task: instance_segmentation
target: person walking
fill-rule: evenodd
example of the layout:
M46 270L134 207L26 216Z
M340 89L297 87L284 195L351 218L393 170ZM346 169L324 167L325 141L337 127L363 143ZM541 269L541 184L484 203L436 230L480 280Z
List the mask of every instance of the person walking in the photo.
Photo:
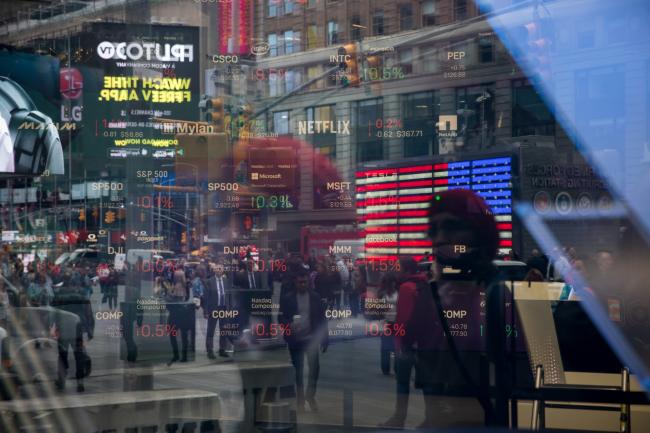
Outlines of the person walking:
M395 352L395 341L394 332L397 328L396 325L396 319L398 296L398 281L397 276L393 273L387 273L382 276L380 283L380 289L378 293L378 298L383 299L386 305L384 313L384 317L380 326L383 331L380 337L380 360L381 370L384 375L390 375L391 357ZM397 371L396 362L393 368Z
M328 331L323 304L319 295L309 288L309 276L306 270L300 270L293 275L294 285L294 291L286 294L281 300L280 305L281 314L279 322L289 328L283 333L287 343L291 361L295 369L296 379L296 391L297 407L298 411L304 411L305 402L309 403L311 412L318 412L318 405L315 398L320 367L319 362L319 348L324 354L328 346ZM306 394L304 387L304 360L306 356L309 369Z
M56 338L58 347L58 376L55 384L58 390L64 390L69 366L68 357L68 349L72 348L75 361L75 377L77 381L77 392L84 392L83 378L90 374L90 359L85 350L83 334L87 334L88 341L92 340L94 335L95 322L91 304L82 287L71 285L66 281L54 298L52 304L55 309L59 310L54 316L54 334Z
M214 338L215 330L219 328L223 328L228 321L219 317L221 313L230 309L230 306L227 298L232 288L232 282L225 276L223 264L218 263L213 265L213 275L208 278L205 287L201 304L203 309L204 316L207 320L206 345L207 355L209 359L215 359L214 349ZM219 356L224 357L228 357L226 350L228 340L221 329L217 331L219 334Z

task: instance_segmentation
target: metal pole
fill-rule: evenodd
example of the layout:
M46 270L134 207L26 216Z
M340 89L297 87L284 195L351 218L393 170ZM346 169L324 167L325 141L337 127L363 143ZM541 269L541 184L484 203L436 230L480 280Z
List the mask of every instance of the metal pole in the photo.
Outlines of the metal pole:
M71 230L72 224L72 172L71 131L68 130L68 190L69 194L68 207L68 229ZM71 39L69 34L67 40L67 48L68 52L66 64L70 68L71 48ZM66 108L68 113L70 113L71 107L71 101L66 99ZM71 74L68 74L68 88L72 88L71 78ZM68 241L68 248L70 252L72 249L72 245Z

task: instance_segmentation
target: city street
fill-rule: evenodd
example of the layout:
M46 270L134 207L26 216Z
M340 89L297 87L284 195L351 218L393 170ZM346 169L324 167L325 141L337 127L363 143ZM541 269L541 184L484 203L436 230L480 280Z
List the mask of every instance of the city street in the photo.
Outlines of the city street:
M291 368L291 382L293 373L287 349L280 341L261 343L258 348L241 351L226 359L208 360L204 350L206 320L201 318L197 320L196 361L168 366L163 363L147 367L137 363L131 368L125 368L125 362L119 360L119 339L106 335L106 330L117 324L117 320L97 320L94 339L86 346L93 361L93 373L84 381L87 394L123 391L125 376L136 374L153 375L153 389L181 389L211 391L219 394L222 407L222 420L229 420L223 425L236 428L236 422L244 419L243 407L244 401L242 372L248 373L252 370L273 375L271 368ZM328 351L320 356L320 376L318 384L317 398L320 408L318 413L305 412L297 414L300 424L344 426L344 414L351 409L350 427L376 427L393 413L395 398L395 375L383 376L379 366L379 338L362 336L364 318L353 319L353 336L345 339L332 337ZM435 400L440 416L437 421L441 427L472 424L481 425L483 421L483 413L475 399L440 397ZM406 427L415 428L423 419L423 402L420 390L412 390ZM75 390L73 375L69 373L68 385L62 394L72 397L79 395ZM99 301L99 294L93 294L95 312ZM338 321L331 321L331 330ZM254 386L264 386L262 380ZM257 422L263 421L258 412ZM74 362L70 353L70 363ZM286 402L294 402L289 397Z

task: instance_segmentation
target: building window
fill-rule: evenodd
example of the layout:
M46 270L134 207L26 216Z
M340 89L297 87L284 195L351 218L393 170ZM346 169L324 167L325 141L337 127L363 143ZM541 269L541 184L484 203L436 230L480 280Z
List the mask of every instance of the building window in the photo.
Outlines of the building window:
M273 113L273 131L279 135L288 135L289 133L290 115L290 111L280 111Z
M308 26L307 33L307 49L313 49L318 48L319 44L318 32L318 28L315 24L311 24Z
M300 32L295 32L291 30L284 31L284 40L285 54L295 53L300 51Z
M278 52L277 35L272 33L267 36L267 40L269 47L269 56L277 56Z
M481 16L482 15L490 13L493 9L492 5L491 4L491 0L478 0L476 1L478 12Z
M468 7L467 0L455 0L454 7L454 12L455 20L458 21L466 20L468 17Z
M422 25L423 27L435 25L436 23L435 17L436 11L436 6L434 0L426 0L422 5Z
M268 17L274 17L278 16L278 0L268 0Z
M375 11L372 17L372 26L373 34L374 36L383 35L384 33L384 15L382 10L378 10L380 11Z
M268 77L268 96L272 97L276 97L280 96L284 93L285 73L280 75L276 69L270 69Z
M478 57L480 63L492 63L494 60L494 41L492 36L481 36L478 40Z
M295 0L284 0L284 14L289 14L293 13L293 7L294 9L293 1Z
M465 87L456 89L456 113L458 116L458 134L462 139L467 149L483 149L492 145L494 140L494 121L495 117L494 108L494 85L478 85L480 86Z
M418 57L422 59L422 64L423 72L427 73L434 72L439 72L440 66L440 52L438 48L434 46L420 46L420 53Z
M284 79L285 81L285 86L286 92L291 92L301 84L302 74L301 69L291 69L286 71Z
M438 92L429 91L409 94L403 96L402 103L402 119L403 124L402 129L409 130L422 131L423 136L404 138L404 157L411 157L433 154L437 153L437 145L436 122L439 115L440 100Z
M512 133L513 137L529 135L545 135L550 136L554 135L554 119L551 112L533 86L525 80L518 80L513 82L512 113Z
M312 8L316 7L318 0L308 0L308 8Z
M401 5L399 9L400 17L400 31L413 30L413 13L412 6L409 4L405 5Z
M321 67L317 65L313 65L315 66L309 66L307 69L307 80L309 81L321 75ZM309 86L310 91L311 90L315 90L323 88L323 80L318 80Z
M309 135L311 142L315 148L319 150L321 154L327 155L331 158L335 158L336 154L336 132L322 132ZM307 121L323 121L336 123L335 106L333 105L324 105L326 106L310 107L306 109Z
M615 147L616 142L625 142L626 130L626 115L631 114L626 112L626 92L626 67L619 65L610 66L577 71L575 80L576 84L575 112L577 129L582 132L581 140L589 144L592 149L609 149Z
M412 74L413 70L413 48L408 48L398 52L399 62L397 68L401 68L401 72L405 75ZM395 74L392 78L398 78Z
M362 38L362 29L366 27L361 26L361 21L360 16L356 15L351 18L351 27L350 31L351 37L353 41L360 41Z
M338 34L339 30L338 27L338 23L335 21L329 21L327 27L327 41L328 45L333 45L338 43L338 38L339 40Z
M357 148L357 162L362 162L383 159L383 139L376 134L381 133L382 129L368 128L368 125L376 125L377 119L383 119L383 101L381 97L375 99L365 100L357 102L357 124L356 128Z

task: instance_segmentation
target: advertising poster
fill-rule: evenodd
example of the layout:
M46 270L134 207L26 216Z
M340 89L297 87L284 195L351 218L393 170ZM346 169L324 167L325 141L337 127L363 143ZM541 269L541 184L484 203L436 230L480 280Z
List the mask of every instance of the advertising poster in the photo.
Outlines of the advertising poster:
M174 158L177 144L173 131L165 130L159 118L196 121L199 116L198 105L199 91L198 29L186 26L142 25L115 23L93 23L80 42L84 45L84 57L78 66L82 72L84 81L84 123L88 126L84 143L87 154L120 159L133 156L150 157L161 159Z
M64 170L63 151L58 129L60 100L59 85L59 60L51 56L34 54L2 49L0 53L0 173L10 173L22 175L39 175L47 171L50 174L63 174Z

